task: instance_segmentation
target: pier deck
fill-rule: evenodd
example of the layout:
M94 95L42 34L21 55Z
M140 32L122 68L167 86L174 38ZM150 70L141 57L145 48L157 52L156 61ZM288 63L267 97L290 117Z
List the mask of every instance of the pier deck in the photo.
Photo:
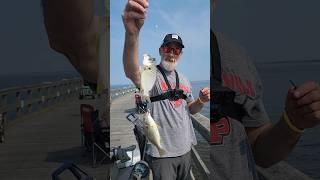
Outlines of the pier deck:
M40 180L51 179L51 173L66 161L73 162L97 179L106 179L108 171L108 165L103 165L96 168L92 168L92 163L90 154L83 156L85 151L84 147L81 147L80 124L80 103L92 104L95 108L103 107L103 100L78 100L74 99L70 101L63 102L37 112L24 116L9 123L6 130L6 142L0 145L0 179L7 180L21 179ZM75 179L70 177L70 173L63 173L62 179Z
M115 147L119 146L126 147L132 145L136 145L138 149L138 145L135 139L135 137L133 133L133 128L134 128L133 124L126 119L126 117L129 113L134 111L135 106L134 97L131 93L124 96L118 98L112 101L110 111L110 141L111 147Z

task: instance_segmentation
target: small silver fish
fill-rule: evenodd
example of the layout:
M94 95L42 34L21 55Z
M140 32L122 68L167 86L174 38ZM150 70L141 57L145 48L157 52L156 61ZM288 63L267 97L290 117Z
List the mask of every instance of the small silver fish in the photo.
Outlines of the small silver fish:
M155 58L152 58L151 56L147 54L143 54L143 64L144 66L148 66L155 65L155 60L156 62Z
M152 88L156 80L156 73L157 69L155 63L155 59L150 56L151 55L144 54L143 65L144 66L140 67L140 75L141 79L140 81L141 85L141 89L140 94L144 95L145 96L149 96L149 92Z
M146 112L144 115L144 131L146 136L152 144L154 144L157 148L159 152L160 156L162 156L166 153L164 149L162 147L160 141L160 136L159 132L158 127L154 120L151 116L149 112Z

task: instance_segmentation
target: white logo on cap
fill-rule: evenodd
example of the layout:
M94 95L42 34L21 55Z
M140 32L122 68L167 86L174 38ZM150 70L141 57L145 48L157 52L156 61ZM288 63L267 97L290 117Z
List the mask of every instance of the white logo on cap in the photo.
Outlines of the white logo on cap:
M172 38L179 40L178 39L178 35L174 34L172 34Z

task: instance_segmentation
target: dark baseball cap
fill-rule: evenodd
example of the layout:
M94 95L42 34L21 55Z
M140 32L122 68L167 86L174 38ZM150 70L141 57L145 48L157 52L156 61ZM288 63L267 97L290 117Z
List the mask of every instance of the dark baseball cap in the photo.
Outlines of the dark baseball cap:
M183 49L184 47L181 37L176 34L167 34L165 37L161 46L165 45L169 43L174 43L172 42L178 43Z

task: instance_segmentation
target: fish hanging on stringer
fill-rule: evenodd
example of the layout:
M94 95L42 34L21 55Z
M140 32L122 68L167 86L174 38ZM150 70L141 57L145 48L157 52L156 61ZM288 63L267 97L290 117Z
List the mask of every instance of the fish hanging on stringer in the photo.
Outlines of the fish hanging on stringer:
M151 103L150 99L149 92L152 88L153 87L156 80L157 70L155 63L155 58L153 58L149 55L144 53L143 58L143 65L140 69L140 79L141 84L139 94L141 97L142 104L146 104L143 109L143 115L142 113L143 121L143 128L145 136L146 136L151 143L155 145L159 152L160 156L162 156L165 154L165 150L162 148L161 143L161 139L158 128L160 128L159 127L151 116L150 113L149 108L149 104Z

